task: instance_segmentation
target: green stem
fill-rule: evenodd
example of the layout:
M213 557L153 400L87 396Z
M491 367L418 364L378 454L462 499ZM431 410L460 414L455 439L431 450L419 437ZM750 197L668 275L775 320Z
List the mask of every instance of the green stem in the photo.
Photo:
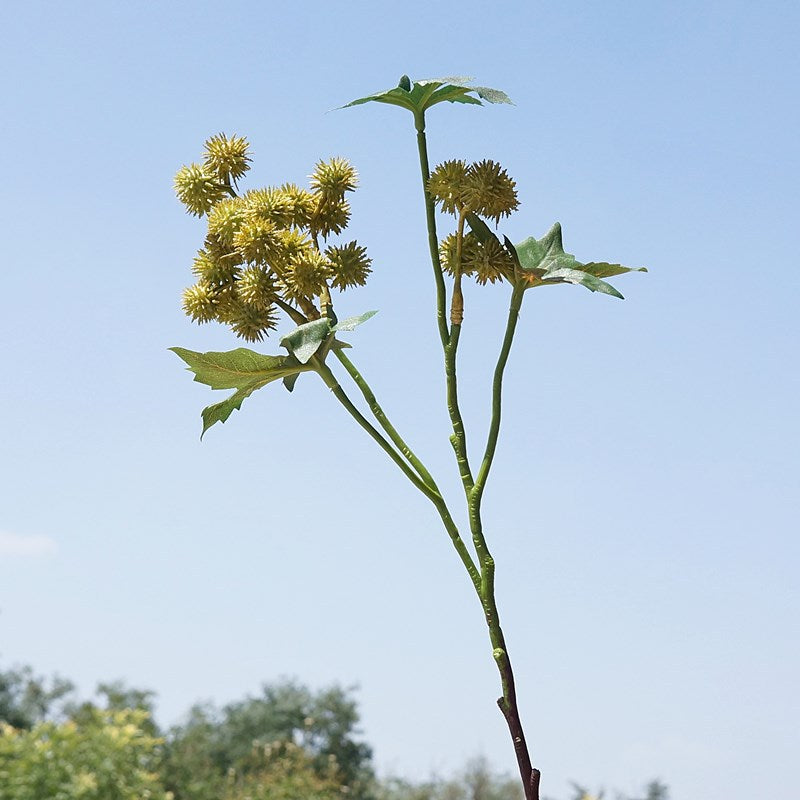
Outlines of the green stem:
M450 338L446 316L446 289L440 261L438 240L436 228L435 205L433 199L428 190L428 182L430 178L430 173L425 130L424 112L415 115L415 124L417 132L417 142L426 214L429 250L433 268L436 292L437 322L442 346L446 347Z
M356 367L342 350L335 350L334 354L357 385L375 418L400 452L417 472L425 483L434 491L441 494L435 481L425 466L403 439L391 423L378 402L371 388Z
M277 296L274 301L297 325L301 325L310 321L301 312Z
M447 404L453 430L450 440L455 452L460 476L466 492L471 491L473 480L468 458L465 432L458 402L456 371L456 356L461 325L453 325L448 333L446 314L446 291L439 253L434 201L428 189L430 174L425 127L424 112L419 112L415 117L420 168L422 178L430 254L436 285L437 307L437 321L445 358Z
M444 350L445 364L447 404L453 430L450 441L455 453L461 480L468 498L474 483L467 452L466 434L458 400L458 388L456 367L458 342L460 337L461 325L452 325L451 330L450 341Z
M483 492L494 458L500 429L502 404L502 387L504 372L510 352L522 302L525 285L517 284L512 292L505 334L494 373L492 389L492 414L485 452L472 492L479 508Z
M450 321L453 326L462 324L464 313L464 304L462 288L462 261L463 243L465 219L465 212L461 211L459 214L457 227L455 261L453 268L454 275L453 294L451 304Z
M494 374L492 392L492 414L484 457L474 485L469 493L468 502L470 526L481 572L481 589L480 594L496 664L500 674L502 693L498 703L510 731L527 800L538 800L540 772L532 766L520 718L513 672L501 625L495 597L495 563L487 545L482 527L481 504L484 489L495 454L500 427L502 400L502 383L518 319L524 290L524 286L520 284L512 292L507 323L504 337Z
M363 415L348 397L327 365L316 357L312 357L312 361L314 368L337 399L354 419L387 454L417 489L430 500L438 512L446 530L467 572L476 591L480 594L481 586L481 576L463 540L444 500L440 493L429 486L412 470L402 457L381 434Z

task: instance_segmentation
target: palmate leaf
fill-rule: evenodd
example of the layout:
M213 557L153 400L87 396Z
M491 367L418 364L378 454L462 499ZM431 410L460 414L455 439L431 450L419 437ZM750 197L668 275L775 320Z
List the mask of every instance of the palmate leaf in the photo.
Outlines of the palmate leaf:
M601 279L634 271L647 272L645 267L635 268L603 262L581 263L571 254L565 252L563 248L561 225L556 223L540 240L530 237L514 247L523 278L529 287L543 285L561 283L570 283L583 286L594 292L600 292L625 299L612 285Z
M466 104L481 105L485 102L495 104L501 103L512 104L510 98L502 91L485 87L473 86L471 78L460 76L412 81L404 74L396 87L369 95L350 102L340 108L346 108L370 102L379 102L406 108L416 115L422 115L429 108L438 103L446 101Z
M209 386L213 389L237 389L235 393L223 401L207 407L202 411L203 427L201 438L210 427L217 422L225 422L234 410L240 409L243 401L253 392L274 381L295 377L301 372L311 369L292 355L284 356L267 356L241 347L233 351L200 353L173 346L173 351L186 363L195 376L194 380Z

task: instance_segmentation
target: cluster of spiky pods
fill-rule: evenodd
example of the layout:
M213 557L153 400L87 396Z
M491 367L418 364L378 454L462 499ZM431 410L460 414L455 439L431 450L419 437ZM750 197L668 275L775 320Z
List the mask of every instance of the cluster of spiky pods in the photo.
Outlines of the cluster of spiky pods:
M317 163L307 190L290 183L238 193L238 182L250 168L249 144L244 137L219 134L205 141L203 162L181 167L175 177L175 192L190 214L207 218L208 229L203 248L197 252L192 269L198 281L183 292L183 309L198 324L215 320L229 326L237 336L249 341L259 341L278 325L279 309L290 314L297 309L309 320L323 316L331 305L330 291L364 285L371 270L365 248L354 242L327 245L328 237L340 234L348 225L351 210L345 196L357 187L356 171L345 159L335 158Z
M442 267L452 276L465 275L474 277L480 284L493 283L505 278L511 281L514 273L514 264L509 253L496 238L480 238L471 231L464 233L464 223L470 213L497 223L517 209L519 204L514 182L497 162L486 160L469 164L462 160L449 160L437 166L430 176L428 187L430 193L443 212L454 215L458 223L457 231L440 242L440 255Z

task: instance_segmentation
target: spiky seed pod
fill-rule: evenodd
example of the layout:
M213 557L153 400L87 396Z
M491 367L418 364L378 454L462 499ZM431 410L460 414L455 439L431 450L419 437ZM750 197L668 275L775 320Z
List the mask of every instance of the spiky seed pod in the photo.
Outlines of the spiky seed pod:
M339 246L330 246L325 250L325 254L332 266L332 287L342 290L351 287L364 285L371 270L371 259L367 257L365 247L359 246L355 240L345 245Z
M281 277L281 282L288 296L296 299L305 297L310 298L319 296L327 279L331 278L331 265L327 258L316 249L309 249L299 254L291 260Z
M311 239L299 229L290 229L277 231L276 235L277 245L277 253L270 262L270 266L277 272L279 276L283 274L291 261L314 249Z
M211 285L201 279L198 283L184 290L182 297L182 306L185 314L195 322L200 324L208 322L216 318L217 314L214 289Z
M193 261L192 272L207 283L218 286L228 284L235 280L239 272L238 257L234 259L223 256L218 257L206 250L200 250Z
M252 217L244 222L234 235L233 242L236 249L246 261L253 263L267 263L279 253L279 246L276 227L272 222L258 217Z
M497 221L503 216L509 216L519 205L514 182L499 163L489 160L484 160L470 165L468 172L464 195L465 204L472 211L479 215Z
M238 307L237 312L232 318L229 324L234 333L240 338L253 342L261 341L270 331L276 329L279 318L275 307L257 308L241 301Z
M257 266L250 266L243 270L235 284L237 296L245 303L259 310L266 310L273 306L278 295L274 275L268 268Z
M332 234L338 234L346 228L350 219L350 207L347 200L329 201L319 197L310 226L312 232L320 235L326 239Z
M249 144L246 138L234 135L228 138L223 132L209 138L205 143L204 166L222 182L236 181L249 170Z
M472 275L472 267L477 257L477 250L479 242L471 231L463 236L461 252L461 275ZM451 275L455 275L455 270L457 251L457 234L451 234L440 243L440 259L443 270Z
M216 236L209 234L204 241L204 249L212 259L219 262L226 270L242 264L244 260L240 253L231 246L224 243Z
M335 157L327 161L319 161L310 177L310 186L315 193L330 201L342 200L345 192L354 191L357 185L357 174L355 169L346 159Z
M249 217L249 212L246 205L242 199L237 197L224 200L217 204L208 215L208 229L209 235L218 239L221 244L232 249L234 245L234 236L241 226Z
M252 216L270 222L277 228L285 228L292 224L294 208L292 198L281 189L271 187L247 191L241 198Z
M498 241L494 239L490 239L485 242L475 241L475 246L468 248L467 252L462 254L462 265L467 273L473 275L478 283L484 285L505 279L512 280L514 265L511 257Z
M240 315L243 302L239 297L236 289L235 282L223 287L219 287L216 291L215 301L216 309L216 317L218 321L224 324L231 325Z
M432 173L428 182L428 190L436 202L441 204L442 212L457 215L459 211L465 204L464 195L467 183L468 169L466 162L462 160L448 160L437 166Z
M299 228L308 228L311 222L312 216L316 207L316 199L312 193L292 183L285 183L279 188L289 200L291 205L291 219L290 224Z
M174 177L174 186L177 197L186 208L188 213L200 217L207 213L212 207L226 196L226 191L215 176L198 164L183 165Z

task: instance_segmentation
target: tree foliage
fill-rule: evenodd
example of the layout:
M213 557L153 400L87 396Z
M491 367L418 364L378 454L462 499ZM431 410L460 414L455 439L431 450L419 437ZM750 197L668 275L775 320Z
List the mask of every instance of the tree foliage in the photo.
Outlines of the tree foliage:
M3 800L144 800L171 800L171 795L164 790L159 773L162 740L151 735L145 730L148 720L147 712L140 710L103 711L96 709L85 712L80 723L70 720L59 723L46 721L37 723L31 729L17 729L5 723L0 727L0 784Z
M523 794L519 781L508 776L492 772L486 759L481 756L469 761L463 770L451 779L434 778L416 783L397 778L390 778L381 783L377 791L377 800L522 800Z
M27 666L0 671L0 722L19 729L28 729L58 713L62 702L74 690L74 684L57 676L47 679L37 675Z
M219 709L210 704L193 706L185 723L173 729L169 736L165 772L167 785L179 800L215 800L223 791L229 776L234 773L240 781L259 780L256 776L278 769L274 758L266 766L252 754L277 745L297 747L306 757L303 763L326 787L333 778L355 798L366 796L371 778L371 748L357 738L358 711L351 694L338 686L315 692L290 681L274 685L265 685L260 695L229 704Z

